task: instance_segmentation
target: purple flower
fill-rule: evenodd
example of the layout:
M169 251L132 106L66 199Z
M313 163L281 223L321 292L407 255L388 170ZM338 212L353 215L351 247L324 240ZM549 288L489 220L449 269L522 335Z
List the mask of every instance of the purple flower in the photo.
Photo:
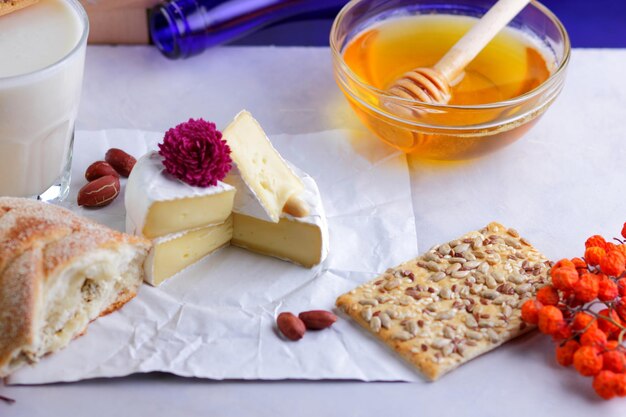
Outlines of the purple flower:
M163 163L167 172L189 185L203 187L213 186L223 179L231 169L230 148L222 138L222 133L216 129L216 125L201 119L195 120L191 118L188 122L182 123L166 132L163 143L159 144L159 153L164 159Z

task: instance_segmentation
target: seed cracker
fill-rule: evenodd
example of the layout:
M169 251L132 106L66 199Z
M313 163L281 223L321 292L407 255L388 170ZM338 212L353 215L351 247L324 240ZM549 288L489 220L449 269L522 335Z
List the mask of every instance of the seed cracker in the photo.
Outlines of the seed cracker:
M551 262L515 231L495 222L478 231L471 232L458 239L436 246L420 257L387 270L383 275L339 297L336 303L338 307L394 350L432 381L466 362L534 328L521 321L521 306L528 299L535 296L536 290L549 283L549 273Z

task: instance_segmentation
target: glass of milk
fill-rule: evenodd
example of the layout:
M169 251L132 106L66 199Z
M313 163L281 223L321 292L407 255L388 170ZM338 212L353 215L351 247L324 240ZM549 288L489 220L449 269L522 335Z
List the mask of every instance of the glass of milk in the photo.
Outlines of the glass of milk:
M85 52L89 28L87 15L78 0L40 0L35 4L0 17L0 196L32 197L47 201L60 201L68 195L74 128L82 86Z

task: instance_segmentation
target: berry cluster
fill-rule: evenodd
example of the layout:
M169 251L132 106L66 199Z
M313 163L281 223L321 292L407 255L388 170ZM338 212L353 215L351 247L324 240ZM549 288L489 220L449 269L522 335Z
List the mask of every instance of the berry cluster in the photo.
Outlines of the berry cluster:
M542 333L552 336L553 340L559 344L556 350L556 359L559 364L566 367L572 365L581 375L593 377L593 388L601 398L610 399L617 396L626 398L626 347L624 343L626 336L626 242L615 238L618 243L607 242L603 237L596 235L586 240L584 258L562 259L551 268L552 285L548 285L537 291L536 298L526 301L522 307L522 319L528 323L536 325ZM622 231L622 235L626 240L626 223Z

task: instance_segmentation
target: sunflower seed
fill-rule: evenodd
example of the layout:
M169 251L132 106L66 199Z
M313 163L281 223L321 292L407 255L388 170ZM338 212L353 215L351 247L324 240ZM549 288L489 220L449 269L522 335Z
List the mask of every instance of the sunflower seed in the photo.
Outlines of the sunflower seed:
M432 252L427 252L423 257L425 260L430 261L436 262L436 263L440 261L440 258Z
M386 313L381 313L379 316L379 317L382 327L386 328L384 329L389 329L391 325L391 320L388 314Z
M393 334L393 338L399 340L403 341L407 341L413 338L415 336L410 333L406 331L402 330L398 330Z
M463 264L463 268L468 269L474 269L478 267L482 263L479 261L468 261Z
M509 276L508 280L513 283L518 285L523 283L524 281L525 283L525 278L518 274L514 274Z
M448 310L450 311L446 311L438 313L435 317L435 320L448 320L452 319L455 315L456 314L455 310Z
M473 340L481 340L483 336L480 332L469 330L465 332L465 336Z
M454 264L457 263L462 264L467 261L465 260L467 259L460 257L452 257L448 259L448 261L450 264Z
M378 301L375 299L363 299L359 301L359 304L369 306L374 306L378 305Z
M460 271L456 271L451 274L452 277L455 278L459 279L467 277L470 273L470 271L462 271L458 270Z
M461 243L453 248L453 251L458 254L464 253L470 249L470 245L466 243Z
M364 308L361 313L362 318L366 321L369 322L372 320L373 312L371 307L369 306L368 306Z
M499 342L499 337L497 333L492 329L488 329L487 332L487 336L490 338L491 342L495 343Z
M431 346L437 349L441 349L445 347L446 346L451 344L451 341L446 339L440 338L439 339L435 339L431 344Z
M387 290L392 290L398 287L401 283L399 279L394 279L389 281L384 285L384 288Z
M516 249L520 249L521 247L521 245L518 240L515 239L507 236L507 237L504 238L504 242L509 246L513 247Z
M438 272L441 270L441 266L437 263L432 261L430 261L425 264L426 269L427 269L433 272Z
M448 356L454 352L455 346L451 344L450 344L443 347L442 352L444 356Z
M433 282L438 282L446 278L446 273L442 272L438 272L436 273L431 275L430 278Z
M449 254L451 250L450 246L447 244L443 244L438 248L438 252L444 256Z
M381 325L382 323L380 318L378 317L373 317L370 322L370 328L373 332L378 333L381 329Z
M511 236L515 238L519 238L520 236L516 229L510 228L507 231L507 233Z
M392 319L398 319L399 317L399 313L397 310L393 309L388 309L384 312Z
M520 238L520 241L523 245L527 246L531 246L530 242L526 239L524 238Z
M493 278L499 283L504 283L505 281L505 277L501 272L497 271L493 271L492 274Z
M521 295L522 294L526 293L532 290L532 285L528 283L520 285L515 289L515 291L516 293Z
M489 270L490 268L488 263L486 262L482 262L478 267L477 269L482 273L486 274Z
M425 308L429 311L433 312L437 312L438 310L438 308L436 304L434 303L430 304Z
M468 314L465 318L465 323L467 327L474 328L478 326L478 323L475 318L472 314Z
M491 276L487 276L486 279L486 283L487 287L491 289L495 289L498 285L498 284L495 279Z
M419 330L419 328L417 322L413 320L409 320L406 324L405 326L407 331L414 336L418 334Z
M494 290L487 289L485 290L484 290L480 293L481 297L485 298L489 300L493 300L499 296L499 294L498 292Z
M495 324L493 321L487 320L481 320L478 322L478 326L481 328L490 328L495 326Z
M447 300L452 298L453 294L451 290L449 288L445 287L440 290L439 295L442 298Z
M502 312L503 316L507 318L511 316L512 314L512 308L508 305L504 305Z
M449 327L444 327L443 332L444 337L448 339L454 339L455 335L453 330Z
M459 270L462 267L460 263L454 263L448 267L445 272L446 274L450 275L455 272Z
M476 261L477 259L475 255L471 252L467 251L462 254L462 257L469 261Z

